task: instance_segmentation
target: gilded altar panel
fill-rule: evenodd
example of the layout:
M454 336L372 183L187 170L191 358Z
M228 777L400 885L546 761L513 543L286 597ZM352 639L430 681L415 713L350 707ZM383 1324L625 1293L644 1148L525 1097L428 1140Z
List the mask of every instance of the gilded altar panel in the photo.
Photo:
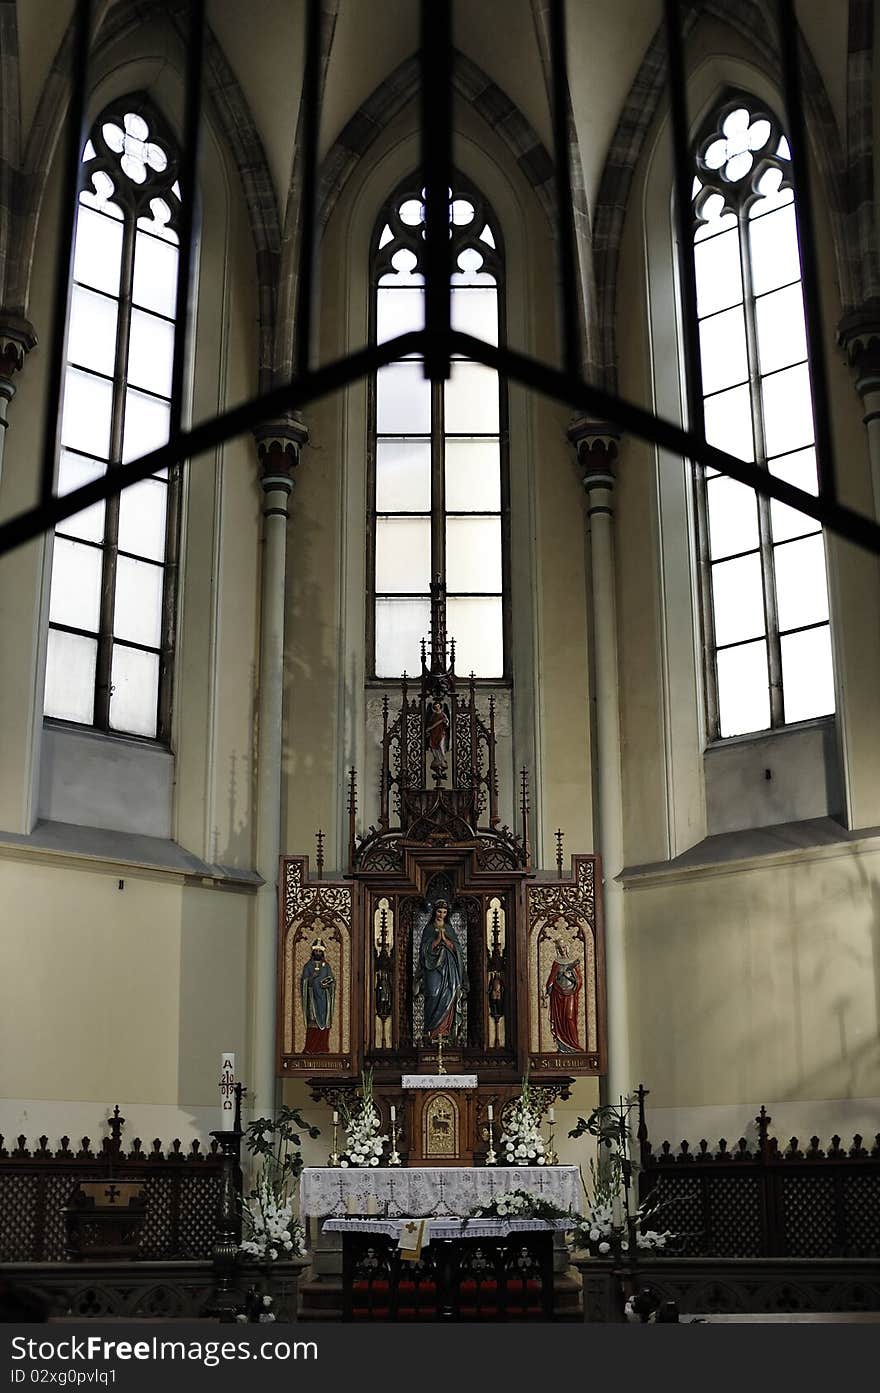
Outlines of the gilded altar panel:
M280 1006L278 1028L278 1072L285 1077L354 1071L355 1063L353 1044L355 1037L352 935L353 893L352 885L308 879L307 858L286 858L282 864L279 963Z
M596 857L573 857L571 878L530 882L526 887L526 941L528 992L528 1044L530 1068L537 1075L562 1068L575 1075L594 1075L604 1072L605 1035L601 915L598 901Z

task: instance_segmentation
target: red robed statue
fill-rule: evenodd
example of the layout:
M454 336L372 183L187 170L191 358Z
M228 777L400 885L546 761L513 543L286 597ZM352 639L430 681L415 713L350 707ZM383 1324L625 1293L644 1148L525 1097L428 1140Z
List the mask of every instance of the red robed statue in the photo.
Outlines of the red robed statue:
M559 939L556 943L556 954L545 985L545 991L549 1006L551 1030L560 1052L582 1053L582 1047L578 1038L578 1008L583 979L580 963L573 957L571 946Z

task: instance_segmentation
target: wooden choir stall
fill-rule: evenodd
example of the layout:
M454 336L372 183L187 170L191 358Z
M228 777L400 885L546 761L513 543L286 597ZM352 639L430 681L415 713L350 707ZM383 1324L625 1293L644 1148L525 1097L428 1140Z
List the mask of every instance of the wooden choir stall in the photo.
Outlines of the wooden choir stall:
M372 1080L374 1102L393 1145L386 1146L379 1174L333 1167L303 1177L303 1212L311 1218L318 1288L341 1283L340 1253L321 1233L321 1220L364 1215L367 1197L377 1218L450 1217L455 1173L476 1168L489 1195L519 1186L537 1192L557 1180L576 1205L581 1184L536 1165L513 1172L494 1150L527 1074L533 1102L545 1118L577 1077L605 1072L603 953L599 873L595 855L575 855L566 876L559 847L556 875L538 874L532 866L527 772L521 772L519 826L514 831L500 818L494 698L484 701L473 678L463 682L455 672L454 643L446 640L445 597L439 584L433 586L430 661L423 641L420 678L401 680L399 704L383 700L378 811L375 822L359 833L356 774L350 773L348 872L340 879L324 879L321 860L313 877L306 856L283 857L280 882L278 1072L282 1079L306 1078L313 1096L343 1116L354 1106L364 1071ZM420 1202L410 1186L399 1205L394 1197L395 1157L402 1168L420 1169ZM358 1280L346 1238L346 1283ZM447 1316L458 1310L454 1290L442 1309ZM373 1256L388 1257L377 1237ZM546 1252L535 1261L546 1277ZM507 1256L491 1257L500 1273ZM541 1309L550 1309L542 1286Z

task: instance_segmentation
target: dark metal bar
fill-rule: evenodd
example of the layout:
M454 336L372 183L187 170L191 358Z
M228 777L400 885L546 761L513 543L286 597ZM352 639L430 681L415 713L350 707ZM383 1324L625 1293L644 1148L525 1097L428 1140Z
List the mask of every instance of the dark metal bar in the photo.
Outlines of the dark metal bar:
M180 243L175 308L175 330L170 411L170 435L172 439L179 433L181 427L188 340L194 326L192 322L195 218L200 129L204 42L205 0L190 0L190 18L187 56L185 112L179 183L181 194Z
M445 337L444 354L461 353L525 387L618 427L667 451L709 466L819 521L824 527L875 554L880 554L880 524L850 508L805 492L757 465L740 460L681 427L654 415L651 411L507 347L497 347L462 333L452 332ZM258 422L284 411L305 406L353 383L402 357L425 350L431 336L424 331L414 331L379 345L371 346L319 368L301 378L260 395L186 431L148 455L132 461L66 495L22 513L0 525L0 555L54 527L61 520L176 461L208 451L227 439L251 431Z
M556 202L561 302L560 307L560 322L562 334L562 360L565 371L575 375L581 368L577 281L569 142L569 95L565 17L565 0L551 0L549 16Z
M832 502L836 500L836 489L827 370L823 344L821 303L810 180L809 159L798 50L799 34L792 0L776 0L781 63L795 192L795 213L799 240L809 368L812 392L817 468L820 496Z
M320 121L321 7L320 0L308 0L306 16L304 77L302 98L303 122L303 171L297 313L295 335L295 372L299 376L309 371L314 303L318 150Z
M422 159L424 168L426 229L425 246L426 314L425 375L436 382L448 379L450 371L448 335L451 321L449 211L449 190L451 186L452 72L452 33L450 0L421 0Z
M692 191L694 172L691 155L685 69L679 0L664 0L664 9L675 178L674 183L675 226L678 245L678 263L682 300L682 334L685 369L685 390L689 426L696 435L704 436L705 430L692 224Z
M65 363L66 327L72 277L81 157L85 136L85 122L93 0L77 0L72 26L71 59L71 94L67 117L64 169L51 323L52 327L41 466L40 497L44 504L53 496L54 475L60 436L60 410Z

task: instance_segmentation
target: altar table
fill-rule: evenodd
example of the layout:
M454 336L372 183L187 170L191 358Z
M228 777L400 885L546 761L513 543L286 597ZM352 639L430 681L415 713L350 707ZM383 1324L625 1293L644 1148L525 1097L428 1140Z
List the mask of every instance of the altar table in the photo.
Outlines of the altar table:
M381 1217L467 1216L473 1210L512 1190L524 1190L545 1199L564 1211L580 1212L583 1191L579 1168L572 1166L542 1166L500 1167L379 1167L375 1168L305 1167L300 1178L300 1216L321 1218L368 1214L368 1201L372 1201Z
M513 1219L426 1219L419 1258L407 1262L397 1246L404 1220L342 1218L324 1220L322 1231L340 1233L343 1238L343 1320L399 1321L414 1320L481 1321L550 1320L553 1315L553 1239L570 1225L567 1220Z

